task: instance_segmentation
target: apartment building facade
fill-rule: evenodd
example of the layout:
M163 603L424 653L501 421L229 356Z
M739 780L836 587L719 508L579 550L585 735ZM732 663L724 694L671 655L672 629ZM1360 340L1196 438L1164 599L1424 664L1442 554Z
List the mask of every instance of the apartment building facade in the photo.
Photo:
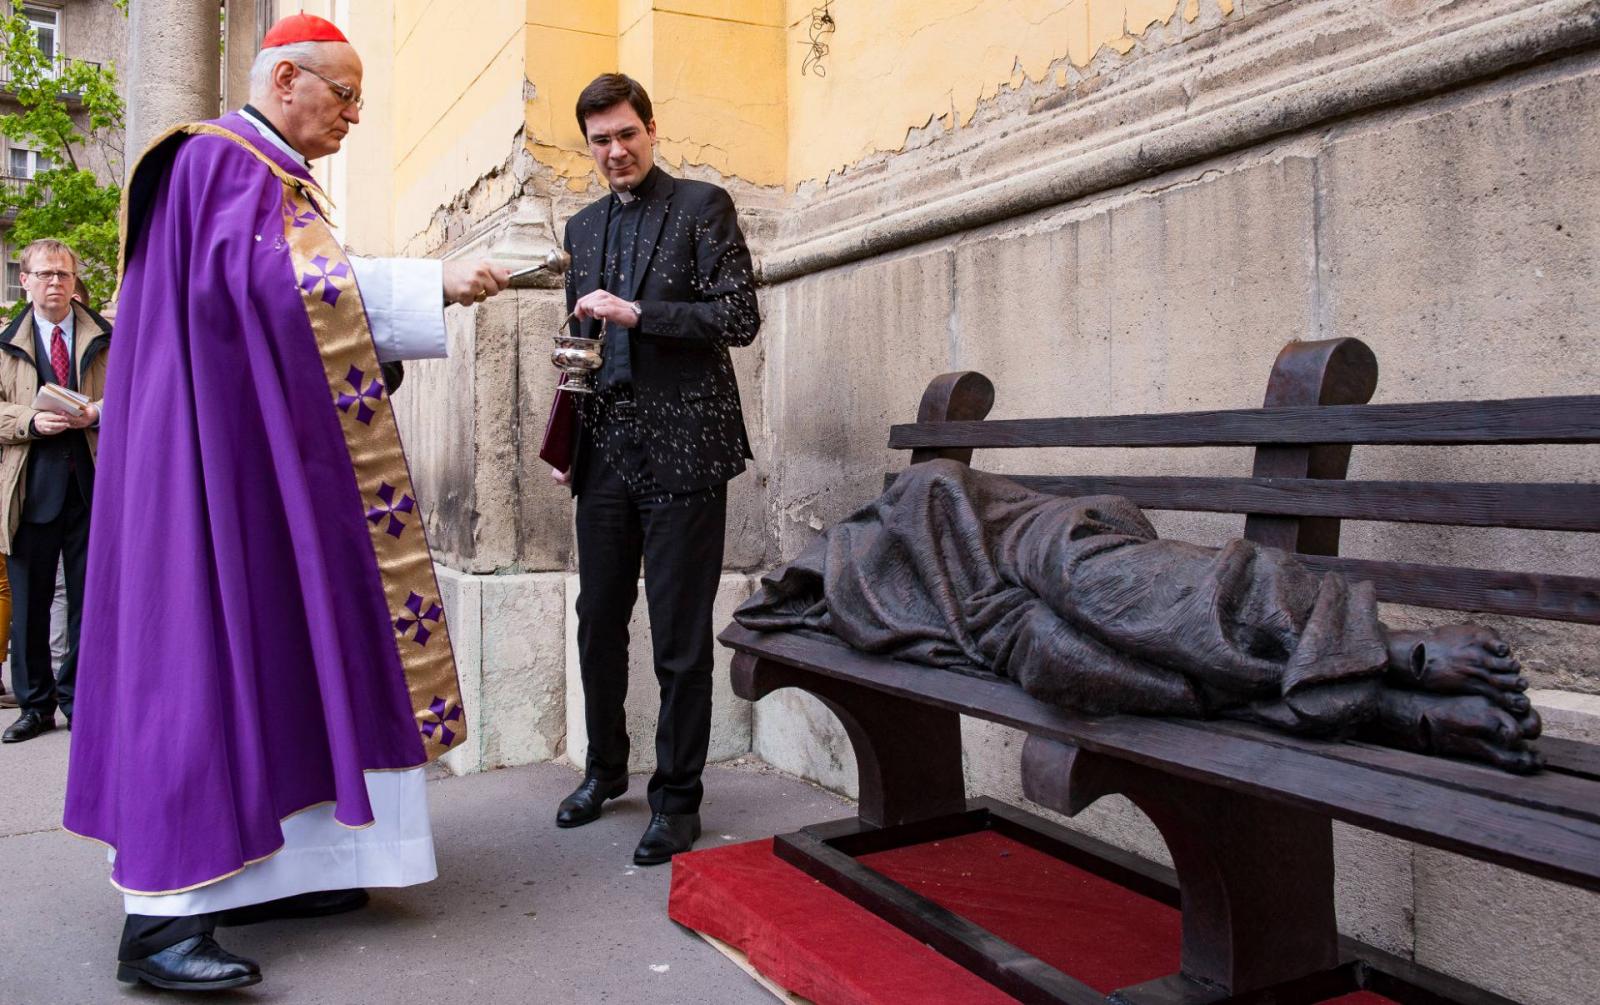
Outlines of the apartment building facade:
M9 12L21 13L31 24L37 44L53 64L61 68L76 61L121 69L126 49L127 32L125 16L111 0L32 0L11 3ZM20 141L0 137L0 185L14 191L25 187L34 175L55 166L63 159L60 150L37 150ZM0 293L0 304L11 305L21 299L20 268L11 236L12 214L0 214L0 260L4 260L4 281ZM120 178L123 167L119 136L107 150L94 145L73 149L73 158L106 182ZM0 115L20 111L7 71L0 67ZM81 122L82 96L65 90L60 97Z

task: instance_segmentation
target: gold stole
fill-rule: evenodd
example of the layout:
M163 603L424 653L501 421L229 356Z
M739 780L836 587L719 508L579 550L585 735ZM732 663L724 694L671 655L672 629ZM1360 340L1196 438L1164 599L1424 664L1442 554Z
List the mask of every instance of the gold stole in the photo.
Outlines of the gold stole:
M330 392L330 406L337 411L359 490L414 715L427 760L431 761L458 745L467 734L453 651L419 505L415 495L401 439L380 370L365 308L350 263L326 221L327 196L313 182L293 176L237 134L207 122L177 127L150 145L152 151L175 132L219 136L237 143L267 166L283 185L282 222L302 299L318 346ZM123 212L126 234L127 206L125 194Z

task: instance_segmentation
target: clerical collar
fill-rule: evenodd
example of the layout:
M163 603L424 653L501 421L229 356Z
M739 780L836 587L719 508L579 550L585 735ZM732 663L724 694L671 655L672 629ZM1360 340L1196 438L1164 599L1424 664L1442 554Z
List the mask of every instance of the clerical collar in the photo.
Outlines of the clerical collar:
M309 162L304 156L294 149L285 136L260 111L250 104L246 104L240 110L240 115L248 122L270 143L288 155L309 171Z
M627 205L638 199L648 199L652 197L658 185L661 174L660 167L653 166L637 186L628 191L612 190L614 194L622 205Z

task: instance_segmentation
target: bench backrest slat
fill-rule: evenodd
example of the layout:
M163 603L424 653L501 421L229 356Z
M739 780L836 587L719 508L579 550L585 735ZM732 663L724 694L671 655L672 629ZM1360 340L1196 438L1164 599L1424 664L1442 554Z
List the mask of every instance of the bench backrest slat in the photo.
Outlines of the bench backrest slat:
M1600 625L1600 578L1365 560L1300 553L1299 560L1316 571L1339 571L1353 581L1373 581L1380 601L1427 608L1466 611ZM1304 496L1274 507L1270 495L1249 495L1244 499L1225 495L1265 480L1099 476L1012 476L1007 476L1037 490L1065 496L1120 495L1149 510L1240 513L1246 512L1403 521L1392 512L1358 508L1364 486L1407 483L1317 482L1316 491L1331 493L1326 505L1304 505ZM1508 518L1496 519L1490 510L1470 511L1427 510L1419 501L1405 510L1414 522L1460 525L1530 527L1537 529L1596 530L1600 519L1600 507L1574 517L1542 519L1532 513L1520 524L1515 507L1507 505ZM1558 491L1581 488L1588 499L1600 492L1595 486L1510 486L1477 487ZM1220 483L1223 494L1211 493L1211 484ZM886 489L897 477L893 472L885 478ZM1538 496L1537 492L1521 500L1526 504Z
M889 446L896 449L1061 447L1175 447L1316 444L1422 445L1600 443L1600 396L1569 396L1481 401L1367 405L1324 405L1141 415L921 422L891 426Z
M1266 479L1193 477L1012 475L1014 480L1042 492L1067 496L1122 495L1145 509L1199 512L1252 513L1446 525L1600 532L1600 485L1544 483L1528 484L1498 483L1335 481L1312 479Z
M1373 581L1381 601L1437 609L1466 611L1600 625L1600 580L1595 578L1354 559L1340 557L1301 555L1299 560L1314 571L1341 571L1350 582Z
M1356 338L1288 343L1274 362L1261 408L1167 414L987 420L995 396L993 384L979 372L943 374L928 385L915 423L892 426L889 447L912 450L912 463L943 457L971 463L973 448L1254 446L1253 477L1169 477L1084 473L1009 476L1040 491L1071 496L1106 494L1125 496L1144 509L1243 514L1245 540L1297 552L1308 567L1373 582L1382 601L1446 610L1600 624L1600 578L1339 558L1342 520L1590 533L1600 531L1600 485L1581 483L1346 481L1352 449L1357 445L1600 444L1600 395L1367 405L1377 385L1377 357Z

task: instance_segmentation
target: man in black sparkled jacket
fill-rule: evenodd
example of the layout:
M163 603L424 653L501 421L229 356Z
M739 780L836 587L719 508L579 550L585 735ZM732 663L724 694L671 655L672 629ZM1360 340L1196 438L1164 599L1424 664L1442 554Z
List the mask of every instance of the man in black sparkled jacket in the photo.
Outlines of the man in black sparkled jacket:
M572 470L554 475L575 492L579 559L578 640L589 746L584 781L558 808L557 825L574 828L598 818L603 802L626 792L629 744L624 714L628 667L628 633L642 557L661 707L656 736L657 768L647 788L653 817L633 855L638 864L658 864L691 847L700 832L701 777L710 737L713 648L712 612L722 566L727 481L741 472L751 454L728 348L752 343L760 324L750 257L728 192L709 183L673 178L652 162L656 129L650 101L640 84L618 73L599 76L579 96L576 115L610 193L576 214L567 224L565 245L572 258L566 289L574 335L605 338L597 393L584 401Z

